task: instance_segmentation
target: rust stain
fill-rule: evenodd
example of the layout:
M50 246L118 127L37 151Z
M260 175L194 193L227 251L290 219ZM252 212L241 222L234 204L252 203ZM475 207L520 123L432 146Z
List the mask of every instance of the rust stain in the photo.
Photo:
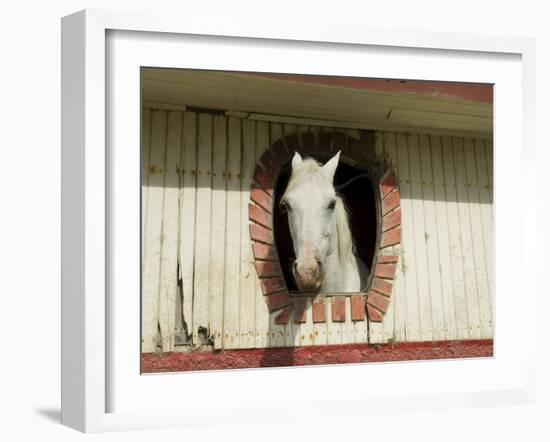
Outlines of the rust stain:
M162 172L162 169L153 164L149 166L149 173L152 174L158 174Z

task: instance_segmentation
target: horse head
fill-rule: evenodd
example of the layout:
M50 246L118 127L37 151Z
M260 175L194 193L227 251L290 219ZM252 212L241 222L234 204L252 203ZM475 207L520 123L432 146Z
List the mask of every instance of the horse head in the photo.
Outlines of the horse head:
M292 173L287 187L281 200L281 204L288 214L288 221L296 259L293 264L293 274L300 290L307 292L319 291L322 285L325 259L335 248L333 239L336 225L336 207L338 200L333 184L334 175L338 165L340 151L323 166L310 158L303 159L299 153L295 152L292 162Z

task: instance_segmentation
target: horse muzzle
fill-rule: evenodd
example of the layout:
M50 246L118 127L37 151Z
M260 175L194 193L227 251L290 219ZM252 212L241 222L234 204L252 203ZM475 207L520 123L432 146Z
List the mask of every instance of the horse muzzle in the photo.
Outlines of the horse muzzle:
M293 267L293 273L299 289L303 292L314 292L320 290L322 282L322 265L317 259L313 262L303 263L296 261Z

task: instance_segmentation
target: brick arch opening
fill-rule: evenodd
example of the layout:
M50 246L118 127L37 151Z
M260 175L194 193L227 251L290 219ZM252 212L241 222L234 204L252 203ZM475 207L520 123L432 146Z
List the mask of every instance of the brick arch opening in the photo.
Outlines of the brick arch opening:
M287 262L292 259L293 253L286 219L278 210L278 202L283 193L290 174L290 161L295 149L324 163L338 150L342 150L341 161L335 179L335 186L358 174L366 172L368 176L359 180L368 180L371 184L365 193L365 182L352 185L341 191L353 214L355 204L356 216L351 218L351 226L359 255L371 269L365 292L351 294L351 320L364 320L366 312L371 321L382 321L392 294L399 255L391 253L392 247L399 245L401 240L401 220L400 197L396 178L391 167L385 160L374 155L374 140L371 134L360 139L348 136L345 132L320 132L317 137L312 133L285 136L273 143L263 154L255 168L249 207L250 233L256 268L269 311L278 312L275 321L280 324L287 323L293 311L296 322L303 322L304 298L292 294L296 287ZM313 320L320 323L326 320L326 298L320 296L313 302ZM333 303L333 321L345 320L340 311L346 300L343 296L330 298Z

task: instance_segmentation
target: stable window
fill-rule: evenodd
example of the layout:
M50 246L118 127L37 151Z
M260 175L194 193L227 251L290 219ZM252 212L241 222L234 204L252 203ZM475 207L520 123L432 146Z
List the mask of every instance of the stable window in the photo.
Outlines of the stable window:
M374 134L370 131L359 131L359 137L350 136L346 131L321 131L317 133L308 132L283 137L275 142L262 156L256 167L251 193L251 202L249 216L251 223L250 230L257 270L268 307L271 311L282 310L275 320L280 323L286 323L293 312L295 323L304 320L306 297L314 297L313 308L313 322L326 322L326 302L332 302L332 321L345 321L345 297L351 297L351 320L365 320L365 310L372 321L381 321L389 304L398 258L391 247L400 244L401 234L401 222L400 199L396 179L389 164L375 153ZM300 292L292 271L295 256L287 216L280 203L292 173L291 161L295 151L323 163L332 157L338 150L342 150L333 183L336 191L343 199L349 212L349 226L355 242L356 254L368 267L368 278L359 292L309 293Z

